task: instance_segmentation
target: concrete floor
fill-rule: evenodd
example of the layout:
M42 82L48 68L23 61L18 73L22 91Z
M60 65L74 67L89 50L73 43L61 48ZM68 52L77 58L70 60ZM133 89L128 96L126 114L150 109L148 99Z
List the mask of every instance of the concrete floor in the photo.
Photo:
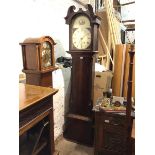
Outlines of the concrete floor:
M89 147L81 145L68 141L63 138L60 140L59 140L55 147L57 151L58 150L60 153L60 155L92 155L94 154L93 149L92 147Z

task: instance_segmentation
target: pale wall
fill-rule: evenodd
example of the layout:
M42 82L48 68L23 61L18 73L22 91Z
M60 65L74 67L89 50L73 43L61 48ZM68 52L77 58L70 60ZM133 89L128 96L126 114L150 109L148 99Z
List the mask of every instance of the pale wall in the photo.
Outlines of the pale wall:
M80 5L72 0L17 0L9 1L11 0L6 0L1 3L0 8L0 18L1 22L0 31L0 38L1 48L0 50L3 55L0 62L2 63L1 68L1 72L6 76L0 76L4 79L0 80L0 82L5 84L4 80L10 81L10 78L14 79L14 76L9 76L16 74L15 78L18 79L19 74L23 68L22 63L22 54L21 47L19 43L24 41L26 38L33 37L39 37L48 35L52 37L56 43L55 50L55 58L62 56L67 56L66 52L69 47L69 28L65 23L65 19L64 18L67 14L68 7L74 4L77 8L75 11L77 11L78 7ZM69 86L70 80L70 68L65 69L59 69L53 72L53 83L54 87L59 89L59 91L54 97L54 111L55 133L55 139L62 134L64 121L64 113L67 109L68 100L69 96L70 84ZM9 82L10 92L16 91L10 89L18 86L18 80L17 83ZM13 108L17 108L19 106L16 104L19 101L16 101ZM9 64L7 69L5 66L6 63ZM6 91L4 88L4 92L8 91L8 88Z
M55 59L58 57L67 55L66 52L68 49L68 25L65 24L65 20L64 18L67 14L68 7L71 5L79 6L71 0L28 0L20 3L20 13L22 18L20 18L20 26L18 30L20 35L16 38L17 42L22 42L25 38L30 37L38 37L46 35L48 35L52 37L56 43L55 50ZM54 107L54 131L55 139L60 135L62 134L64 121L65 104L64 104L66 93L69 97L69 91L67 86L70 80L70 69L57 69L59 70L53 72L53 87L59 89L59 92L55 95L53 99ZM19 45L17 43L17 49L16 51L21 54L21 50Z
M39 37L47 35L51 36L57 44L56 43L55 50L55 58L62 56L66 56L66 52L64 52L68 50L68 25L65 24L64 18L67 14L68 7L71 5L79 6L80 5L71 0L14 0L12 1L6 0L0 5L1 28L0 32L2 32L0 36L2 41L1 44L1 52L4 52L4 57L8 58L6 62L9 63L9 59L14 60L12 65L10 64L13 70L18 70L17 74L21 73L22 68L22 60L21 47L19 43L24 41L24 39L31 37ZM53 83L54 87L59 89L59 91L54 97L54 111L55 133L55 139L62 134L64 121L64 112L65 112L69 95L70 70L70 68L65 69L59 69L53 72ZM7 51L11 52L8 56ZM66 99L66 104L65 102Z

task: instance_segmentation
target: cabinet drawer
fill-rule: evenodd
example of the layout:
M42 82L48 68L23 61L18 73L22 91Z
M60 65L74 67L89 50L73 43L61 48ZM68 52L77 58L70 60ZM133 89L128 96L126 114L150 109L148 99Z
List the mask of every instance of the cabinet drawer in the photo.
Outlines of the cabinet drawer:
M51 101L51 97L49 97L41 101L37 102L32 106L25 109L19 112L19 126L20 128L31 121L32 120L38 116L51 109L53 109Z
M126 121L125 117L120 116L116 116L110 115L106 114L108 115L104 115L104 117L102 117L102 123L110 124L116 126L125 126Z

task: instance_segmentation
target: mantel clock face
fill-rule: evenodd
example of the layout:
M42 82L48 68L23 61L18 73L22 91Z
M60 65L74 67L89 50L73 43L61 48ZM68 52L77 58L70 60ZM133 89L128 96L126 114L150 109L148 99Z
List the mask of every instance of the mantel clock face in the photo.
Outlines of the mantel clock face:
M71 30L72 32L71 31L72 43L72 49L76 49L81 50L89 49L91 44L91 27L90 22L88 17L83 15L79 15L81 16L77 16L73 22Z
M51 46L49 42L46 41L42 43L41 57L42 63L41 64L42 68L44 68L48 67L52 65L51 56L51 51L52 53L51 49L52 50Z

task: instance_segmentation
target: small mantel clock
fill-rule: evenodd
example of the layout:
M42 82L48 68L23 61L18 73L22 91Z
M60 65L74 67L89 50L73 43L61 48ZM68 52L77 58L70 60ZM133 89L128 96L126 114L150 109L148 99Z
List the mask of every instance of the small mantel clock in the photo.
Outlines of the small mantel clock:
M44 37L36 38L29 38L25 39L23 43L19 43L22 47L23 66L23 70L22 70L26 75L26 83L28 84L37 85L41 86L52 87L52 71L56 70L57 68L56 66L55 68L54 51L54 45L56 44L53 39L49 36L42 36Z
M93 105L92 98L92 93L94 69L94 63L95 55L98 49L98 29L100 22L100 18L94 14L92 6L88 4L85 11L81 8L75 13L75 6L70 6L68 10L67 16L65 18L66 22L69 26L69 49L68 53L71 54L72 58L71 81L71 91L69 105L69 110L66 116L66 120L64 133L64 137L70 140L75 141L82 144L89 145L93 145L93 128L92 109Z

